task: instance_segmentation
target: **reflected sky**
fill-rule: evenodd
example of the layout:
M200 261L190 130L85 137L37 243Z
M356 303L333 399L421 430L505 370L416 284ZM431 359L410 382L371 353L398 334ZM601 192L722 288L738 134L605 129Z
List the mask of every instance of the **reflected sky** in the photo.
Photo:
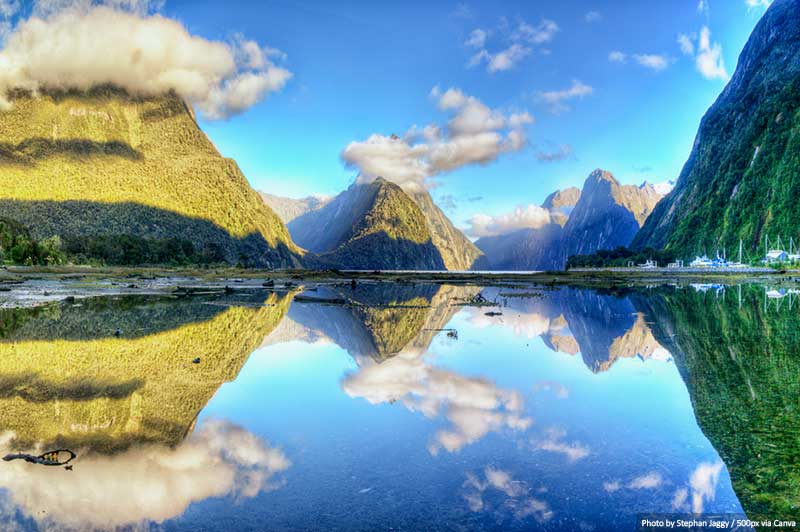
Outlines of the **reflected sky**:
M216 392L199 406L196 419L181 418L186 436L176 442L174 427L164 444L152 440L153 422L144 440L92 449L90 442L70 472L23 463L0 464L3 524L29 530L68 527L78 530L134 525L146 530L373 529L634 530L636 513L673 512L743 513L726 465L698 424L684 376L686 369L660 341L664 327L653 329L652 309L633 296L574 289L540 290L422 285L370 290L332 287L305 292L302 302L272 295L261 308L198 304L195 324L189 313L175 330L207 335L216 330L207 354L223 344L244 354L220 359L229 370L206 369L203 394L213 385ZM88 403L87 419L101 422L105 403L113 404L111 424L100 431L114 439L117 418L156 388L149 373L138 389L122 399L91 398L71 414L78 419ZM52 350L40 332L57 330L52 313L26 321L0 350L38 342ZM19 411L53 408L50 400L34 404L14 387L6 394ZM161 342L185 342L186 335L159 331ZM134 304L125 323L152 316ZM3 449L18 450L13 433L4 434ZM492 303L479 306L470 303L479 292ZM318 304L309 297L331 302L334 296L346 304ZM160 418L154 410L144 424ZM149 343L140 335L129 342Z

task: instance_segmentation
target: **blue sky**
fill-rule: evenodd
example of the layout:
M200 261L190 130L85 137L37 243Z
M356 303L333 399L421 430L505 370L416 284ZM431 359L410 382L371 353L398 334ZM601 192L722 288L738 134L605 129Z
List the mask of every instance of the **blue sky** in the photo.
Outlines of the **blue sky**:
M613 1L401 2L253 1L228 3L168 0L162 12L181 21L194 34L221 41L239 33L287 54L282 64L294 74L285 87L250 109L226 121L202 122L202 126L225 156L235 158L255 188L281 195L335 194L350 185L358 171L344 166L340 153L350 142L366 140L371 134L402 135L413 125L446 124L449 116L430 95L432 87L457 88L503 114L528 111L536 120L523 128L528 141L522 149L502 153L487 165L467 165L434 177L433 195L461 228L476 213L499 215L520 204L539 203L553 189L580 185L592 169L599 167L612 171L622 183L675 179L687 158L701 117L726 83L717 60L698 68L699 36L705 27L710 34L708 51L718 47L727 75L733 74L739 53L765 8L758 0L725 0ZM490 72L485 61L470 68L470 58L483 49L491 56L519 42L528 53L505 70ZM558 29L534 39L519 39L520 28L539 30L552 21ZM487 33L482 47L466 44L476 28ZM687 35L693 52L684 54L678 41L680 34ZM577 86L576 97L553 101ZM554 93L549 103L541 94Z

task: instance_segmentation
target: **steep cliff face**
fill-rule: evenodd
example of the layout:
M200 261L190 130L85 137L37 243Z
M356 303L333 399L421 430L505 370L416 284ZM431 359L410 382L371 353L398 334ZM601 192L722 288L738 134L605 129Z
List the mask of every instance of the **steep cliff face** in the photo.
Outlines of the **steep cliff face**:
M628 185L621 185L611 173L598 169L591 173L585 182L581 196L564 227L564 238L561 244L563 262L571 255L591 253L599 249L609 249L629 245L661 197L651 184L646 183L640 186Z
M778 0L773 2L756 27L740 56L736 71L728 85L703 118L691 153L672 192L660 204L632 243L637 248L650 247L673 249L681 253L690 254L709 247L736 246L740 238L753 250L758 248L765 235L771 237L797 235L800 217L800 125L800 0Z
M488 269L489 264L483 254L461 231L456 228L442 210L436 206L428 191L418 191L410 194L424 214L434 244L442 257L446 270L477 270Z
M196 249L214 248L227 262L266 267L299 266L301 257L284 225L250 187L234 161L222 157L196 123L191 110L177 96L134 98L117 89L100 88L85 92L54 93L35 96L18 93L11 108L0 115L0 216L23 223L37 238L129 235L150 239L181 238L191 240Z

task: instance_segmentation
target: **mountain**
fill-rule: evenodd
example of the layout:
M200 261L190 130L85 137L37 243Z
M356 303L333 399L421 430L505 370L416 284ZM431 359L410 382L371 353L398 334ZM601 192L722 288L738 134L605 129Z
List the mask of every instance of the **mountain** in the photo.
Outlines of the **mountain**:
M576 187L569 187L569 188L555 191L547 197L541 206L549 211L553 222L558 224L563 227L572 211L580 198L581 190Z
M582 190L572 188L552 193L541 206L551 212L551 222L538 228L527 228L500 235L480 238L476 243L477 247L483 251L490 263L492 270L548 270L563 269L570 255L591 253L599 249L611 249L629 244L662 196L653 185L646 182L639 186L620 184L611 173L598 169L591 173L586 180Z
M580 198L564 227L564 238L561 244L561 255L565 261L571 255L588 254L600 249L611 249L621 246L628 246L661 197L651 184L645 183L640 186L620 184L611 173L598 169L589 175L584 184Z
M776 0L761 18L740 55L736 71L727 86L703 118L690 155L677 181L675 188L661 203L632 243L635 248L651 247L671 249L687 255L718 246L736 247L741 238L751 250L760 249L765 236L771 238L797 236L800 216L800 151L800 62L800 0Z
M274 211L284 224L287 224L298 217L309 212L316 210L324 206L331 198L319 196L310 196L298 199L278 196L267 193L262 191L258 191L259 195L267 206Z
M423 269L440 270L445 268L442 257L433 242L424 214L416 203L397 185L383 179L378 179L369 183L355 183L321 208L298 217L289 224L290 229L296 236L298 244L317 254L315 258L319 266L349 269Z
M411 192L411 196L423 212L435 246L441 255L447 270L483 270L488 269L488 262L481 251L459 230L455 227L445 214L433 201L430 195L426 190Z
M461 233L435 204L427 191L408 192L381 177L369 183L357 182L322 206L296 217L286 225L298 245L318 255L321 265L356 269L435 269L465 270L483 267L481 252ZM392 236L389 240L381 240L380 233ZM362 239L367 234L372 235L369 240ZM387 255L387 249L395 250Z
M0 123L0 217L23 223L36 239L58 235L67 245L80 245L88 240L120 241L121 237L135 237L151 243L180 238L191 242L195 251L208 255L211 259L262 267L300 266L300 250L294 245L283 223L263 202L250 186L233 160L222 157L197 124L192 111L178 96L134 97L112 88L98 88L83 92L45 93L35 96L16 92L11 109L4 111ZM90 256L92 246L84 246Z

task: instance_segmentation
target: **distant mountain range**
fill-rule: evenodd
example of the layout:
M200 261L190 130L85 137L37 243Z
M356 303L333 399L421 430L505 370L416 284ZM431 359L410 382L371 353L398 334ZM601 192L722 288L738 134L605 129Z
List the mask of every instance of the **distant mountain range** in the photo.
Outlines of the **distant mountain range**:
M798 237L800 206L800 134L800 0L775 0L761 18L740 55L736 71L725 89L703 118L691 153L672 192L660 203L633 242L635 248L653 247L670 249L686 256L725 247L733 249L741 238L749 250L760 250L766 236L772 239Z
M655 186L646 182L639 186L620 184L611 173L598 169L591 173L584 183L583 189L572 188L552 193L541 206L551 213L550 223L537 228L527 228L500 235L480 238L475 245L485 253L493 270L548 270L563 269L570 255L591 253L599 249L611 249L629 244L662 196Z

